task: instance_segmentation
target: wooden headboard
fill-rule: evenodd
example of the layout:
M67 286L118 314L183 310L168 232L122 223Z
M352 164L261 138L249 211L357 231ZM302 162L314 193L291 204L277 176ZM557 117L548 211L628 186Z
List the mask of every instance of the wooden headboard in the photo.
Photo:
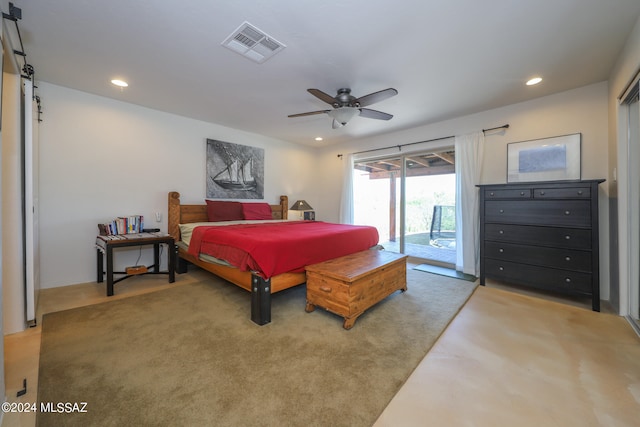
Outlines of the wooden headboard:
M206 203L198 205L182 205L180 202L180 193L173 191L168 193L168 232L176 241L180 241L180 231L179 224L199 222L207 222L208 220ZM271 205L272 215L273 219L288 219L288 196L282 195L280 198L280 203L275 205Z

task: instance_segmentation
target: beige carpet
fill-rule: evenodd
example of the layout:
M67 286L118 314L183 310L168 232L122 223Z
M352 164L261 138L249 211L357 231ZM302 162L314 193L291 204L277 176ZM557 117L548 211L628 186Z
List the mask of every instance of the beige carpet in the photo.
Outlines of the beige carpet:
M397 292L362 315L351 330L343 330L341 318L321 309L305 313L305 286L274 294L272 301L272 323L260 327L249 320L250 299L247 292L214 278L201 282L102 304L48 314L43 317L38 393L39 402L86 402L86 413L37 413L37 426L126 426L371 426L475 288L474 284L464 281L408 269L408 292Z

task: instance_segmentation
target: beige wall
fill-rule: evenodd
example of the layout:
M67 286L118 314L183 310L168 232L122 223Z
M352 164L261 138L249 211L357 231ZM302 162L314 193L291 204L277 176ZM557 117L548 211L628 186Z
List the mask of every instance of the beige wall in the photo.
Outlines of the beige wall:
M445 136L468 133L509 123L510 128L503 132L487 133L481 184L504 183L506 179L506 152L508 143L547 137L577 133L582 133L582 179L606 178L608 174L607 157L607 131L608 127L607 108L608 87L606 81L596 84L541 98L413 129L323 149L319 161L324 175L323 180L326 184L318 196L320 203L316 209L321 218L331 221L338 221L340 197L342 182L342 164L337 154L428 140ZM608 300L609 288L608 217L607 186L601 185L600 190L600 203L601 297ZM436 148L445 144L452 146L453 142L449 140L420 145L420 150L427 147ZM410 152L415 147L406 147L403 152ZM397 147L385 152L398 153Z
M43 121L40 125L40 197L41 287L46 288L86 282L96 282L96 254L94 246L98 223L108 221L118 216L144 214L146 226L166 229L167 195L168 191L180 191L183 203L204 203L206 167L205 160L206 139L210 138L257 147L265 148L265 201L277 203L280 194L287 194L293 199L305 197L313 207L316 200L305 190L315 186L315 161L312 149L240 131L153 110L41 82L38 89L43 105ZM138 249L130 251L119 251L115 258L118 269L136 262ZM152 251L145 249L141 263L151 262ZM155 212L162 212L162 223L155 223Z
M622 93L640 68L640 17L639 17L633 30L630 34L624 48L620 54L609 78L609 107L608 109L610 126L608 130L609 152L609 185L612 196L617 195L617 185L613 178L613 170L617 168L618 138L618 130L619 116L618 118L619 105L618 98Z

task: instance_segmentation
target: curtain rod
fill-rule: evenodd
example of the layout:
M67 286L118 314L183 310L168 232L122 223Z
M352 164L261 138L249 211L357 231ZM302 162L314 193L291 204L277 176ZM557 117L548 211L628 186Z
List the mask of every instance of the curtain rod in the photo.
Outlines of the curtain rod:
M431 142L453 138L456 136L445 136L447 137L442 137L421 141L403 144L398 145L372 149L351 153L352 154L360 154L370 152L383 150L397 147L400 152L402 147ZM506 124L504 125L487 129L483 129L482 132L486 132L501 129L508 129L510 125ZM341 158L344 154L338 154L337 157Z

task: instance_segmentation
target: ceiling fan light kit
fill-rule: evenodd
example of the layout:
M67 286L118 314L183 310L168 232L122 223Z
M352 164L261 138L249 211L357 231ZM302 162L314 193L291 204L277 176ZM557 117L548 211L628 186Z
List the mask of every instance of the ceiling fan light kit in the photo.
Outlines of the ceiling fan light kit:
M339 107L326 113L339 123L344 126L355 116L360 114L359 108L354 107Z
M337 96L333 97L317 89L312 88L307 91L324 102L329 104L334 108L331 110L322 110L290 115L287 117L299 117L320 114L328 114L333 120L332 126L334 129L345 125L354 117L358 115L362 117L380 120L389 120L394 116L380 111L363 108L361 108L397 95L397 89L390 88L369 94L359 98L356 98L350 94L351 90L347 88L338 89Z

